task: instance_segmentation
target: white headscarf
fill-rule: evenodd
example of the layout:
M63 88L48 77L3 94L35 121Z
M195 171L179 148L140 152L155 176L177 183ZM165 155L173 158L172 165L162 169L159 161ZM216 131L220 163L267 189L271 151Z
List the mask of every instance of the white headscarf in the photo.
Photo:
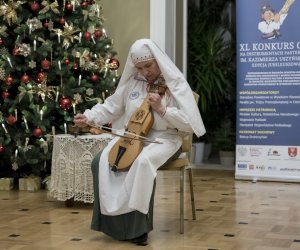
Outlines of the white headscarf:
M125 67L118 85L118 88L122 86L127 83L130 78L138 72L135 66L137 62L150 60L152 59L156 59L162 74L169 89L172 95L175 99L180 108L188 117L192 128L194 132L198 137L203 135L206 131L196 102L195 103L193 93L189 85L180 71L167 55L150 39L140 39L135 42L130 48Z

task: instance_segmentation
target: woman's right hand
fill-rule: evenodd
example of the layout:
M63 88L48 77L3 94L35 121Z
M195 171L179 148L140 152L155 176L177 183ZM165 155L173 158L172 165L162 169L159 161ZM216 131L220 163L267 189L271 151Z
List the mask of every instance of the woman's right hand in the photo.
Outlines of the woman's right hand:
M74 116L74 120L73 120L76 126L83 128L84 127L88 126L87 123L88 121L86 116L82 114L77 114Z

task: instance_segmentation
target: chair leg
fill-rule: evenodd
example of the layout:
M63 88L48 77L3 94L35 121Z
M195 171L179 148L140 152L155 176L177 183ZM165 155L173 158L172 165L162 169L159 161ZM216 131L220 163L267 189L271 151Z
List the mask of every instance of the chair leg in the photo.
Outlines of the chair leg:
M193 178L192 168L191 170L191 168L188 168L189 174L190 191L191 200L192 212L193 220L196 220L195 203L194 196Z
M181 169L180 178L180 233L183 234L184 232L184 181L185 169L183 168Z

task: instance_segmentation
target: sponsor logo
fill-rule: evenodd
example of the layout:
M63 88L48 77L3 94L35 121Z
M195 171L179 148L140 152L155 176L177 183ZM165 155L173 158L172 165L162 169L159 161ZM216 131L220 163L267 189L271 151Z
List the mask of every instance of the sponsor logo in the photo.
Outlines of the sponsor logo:
M254 164L250 164L249 166L249 170L254 170L255 169L255 165Z
M277 167L273 166L268 166L267 169L269 171L276 171L277 169Z
M265 166L263 165L257 165L256 168L257 170L264 171L265 170Z
M238 164L238 169L247 169L247 164Z
M296 157L297 155L297 147L288 147L288 155L291 157Z
M261 155L262 153L261 148L254 147L250 147L250 156L253 157L257 157Z
M280 153L278 151L271 148L268 150L268 154L266 155L271 156L280 156Z
M247 148L245 147L239 147L238 146L237 151L240 157L241 156L245 156L247 152Z

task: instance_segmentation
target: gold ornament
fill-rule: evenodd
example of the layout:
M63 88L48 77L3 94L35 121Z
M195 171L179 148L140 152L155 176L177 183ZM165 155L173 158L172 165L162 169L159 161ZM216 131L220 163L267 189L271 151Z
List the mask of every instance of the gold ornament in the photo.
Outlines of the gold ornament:
M36 94L41 97L44 103L46 98L46 97L51 100L55 100L56 94L58 90L58 87L54 86L47 86L47 76L45 76L42 82L37 85L30 88L29 89L22 86L21 85L18 89L20 93L18 94L18 98L19 102L22 100L25 95L28 95L30 101L32 101L33 97L33 94Z
M19 54L24 56L25 57L29 56L31 53L31 49L29 44L21 43L23 44L19 44L15 45L19 48Z
M6 37L8 34L5 32L7 31L7 27L4 25L2 26L0 26L0 34L2 37Z
M42 4L44 7L40 12L41 14L45 14L47 12L51 9L55 14L59 14L60 13L58 9L59 5L58 6L57 0L55 0L53 3L49 4L48 1L43 1Z
M17 14L16 10L20 5L25 3L27 1L19 1L9 0L9 2L7 3L1 4L0 9L0 16L4 16L4 18L8 23L10 26L13 22L14 24L17 20Z
M77 29L74 29L72 22L69 26L67 22L65 22L64 29L64 31L63 31L60 29L52 29L58 36L59 37L63 37L63 47L67 48L66 49L74 42L74 38L75 39L79 40L79 36L73 34L81 30Z

